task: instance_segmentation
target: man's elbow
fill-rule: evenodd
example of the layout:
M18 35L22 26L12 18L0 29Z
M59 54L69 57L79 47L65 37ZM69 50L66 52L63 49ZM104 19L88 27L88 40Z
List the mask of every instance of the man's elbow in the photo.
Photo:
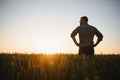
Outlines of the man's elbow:
M98 41L102 41L103 40L103 36L102 34L99 38L98 36Z
M70 37L73 39L76 37L72 36Z
M103 39L103 35L101 35L101 42Z
M71 34L71 38L74 38L76 36L73 34Z

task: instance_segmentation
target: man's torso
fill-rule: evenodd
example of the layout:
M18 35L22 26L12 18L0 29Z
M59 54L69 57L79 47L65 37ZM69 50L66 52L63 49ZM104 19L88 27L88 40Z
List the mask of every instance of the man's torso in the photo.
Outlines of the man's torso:
M78 27L79 31L79 37L80 43L80 47L83 47L92 46L94 42L93 43L94 33L95 35L96 28L90 25L86 24L87 25L78 26L79 28Z

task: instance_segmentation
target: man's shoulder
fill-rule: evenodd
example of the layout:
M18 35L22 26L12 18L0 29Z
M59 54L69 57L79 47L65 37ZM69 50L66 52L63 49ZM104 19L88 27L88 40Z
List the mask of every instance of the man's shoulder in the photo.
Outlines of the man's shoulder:
M91 28L95 28L95 26L89 24L87 25L91 27Z
M76 29L80 29L81 27L82 26L77 26Z
M95 26L91 25L89 25L90 28L94 30L98 30L97 29Z
M94 26L89 24L85 25L81 25L76 27L79 29L87 29L96 30L98 29Z

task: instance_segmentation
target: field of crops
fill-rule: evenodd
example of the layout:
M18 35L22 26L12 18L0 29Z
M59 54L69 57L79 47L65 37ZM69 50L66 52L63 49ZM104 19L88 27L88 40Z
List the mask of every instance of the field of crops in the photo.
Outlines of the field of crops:
M0 54L0 80L120 80L120 55L96 55L93 57L92 58L87 56L81 56L70 54L56 54L52 55L40 54Z

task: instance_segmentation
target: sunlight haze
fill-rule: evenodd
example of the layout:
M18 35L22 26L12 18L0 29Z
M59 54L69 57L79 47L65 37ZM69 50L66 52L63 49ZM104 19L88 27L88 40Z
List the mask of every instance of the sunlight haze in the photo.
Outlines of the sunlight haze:
M26 52L30 53L34 52L39 53L78 53L78 48L73 42L70 36L71 32L78 26L79 26L79 21L81 16L86 16L90 19L88 23L94 26L99 30L101 31L104 37L102 42L95 48L95 54L112 54L116 54L120 53L120 38L119 34L120 26L120 1L118 0L0 0L0 52L22 52L22 53ZM96 42L96 37L95 40Z

